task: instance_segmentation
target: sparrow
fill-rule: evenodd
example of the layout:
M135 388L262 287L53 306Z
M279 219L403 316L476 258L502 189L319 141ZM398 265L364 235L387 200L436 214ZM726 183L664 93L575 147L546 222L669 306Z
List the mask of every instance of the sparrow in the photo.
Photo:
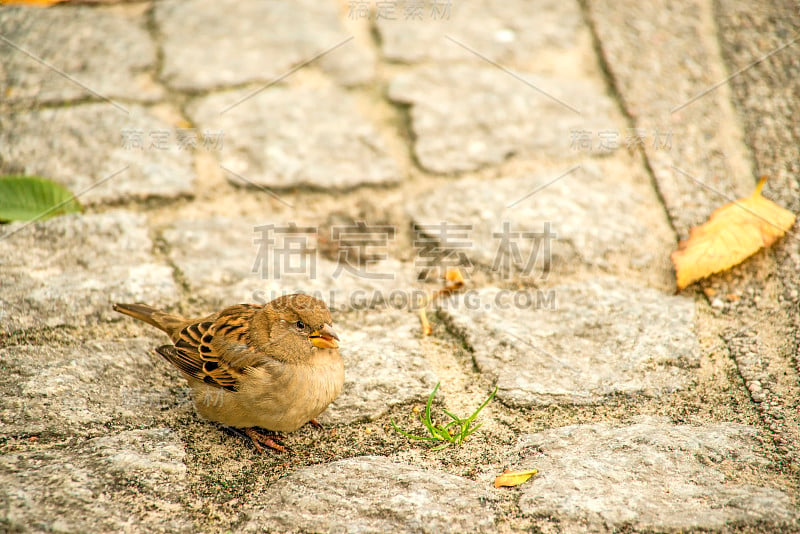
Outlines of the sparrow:
M259 452L263 452L262 444L279 451L286 451L275 432L293 432L308 422L320 427L315 419L341 392L344 381L344 364L338 349L339 338L333 329L329 308L321 300L304 294L280 296L264 305L243 304L233 305L201 319L189 319L162 311L145 304L114 304L113 309L158 328L169 336L172 342L154 350L180 370L191 388L195 409L204 418L244 432ZM272 431L268 436L258 430Z

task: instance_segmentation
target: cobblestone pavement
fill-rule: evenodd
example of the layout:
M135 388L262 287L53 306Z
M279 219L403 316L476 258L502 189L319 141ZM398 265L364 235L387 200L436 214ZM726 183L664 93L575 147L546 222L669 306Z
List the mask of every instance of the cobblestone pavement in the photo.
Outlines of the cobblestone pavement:
M760 174L769 174L766 196L800 213L800 13L795 1L765 5L742 0L620 1L331 1L166 0L0 10L0 172L42 175L68 186L86 207L82 214L0 227L0 514L4 531L199 531L800 532L800 250L797 225L781 242L742 265L676 295L668 253L718 206L750 192ZM112 302L141 301L189 315L298 290L318 294L333 307L347 369L345 392L321 417L325 429L304 428L285 437L293 453L256 455L248 443L197 417L180 374L149 353L164 337L111 311ZM469 414L497 386L497 398L480 414L481 427L462 447L433 451L394 432L389 420L420 433L415 413L440 381L436 407ZM441 267L458 263L468 276L466 292L446 298L431 315L433 335L422 338L415 305L440 285ZM539 474L518 488L494 489L492 481L504 469L539 469Z

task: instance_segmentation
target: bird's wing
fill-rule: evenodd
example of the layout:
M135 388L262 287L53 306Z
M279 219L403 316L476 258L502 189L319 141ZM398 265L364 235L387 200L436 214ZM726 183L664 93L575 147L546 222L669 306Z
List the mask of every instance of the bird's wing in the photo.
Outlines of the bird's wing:
M184 327L179 333L174 345L166 345L156 348L157 352L187 375L210 385L233 391L237 391L239 378L242 372L257 355L249 344L248 333L249 322L253 314L261 307L250 305L238 305L227 308L218 314L200 322L194 322Z

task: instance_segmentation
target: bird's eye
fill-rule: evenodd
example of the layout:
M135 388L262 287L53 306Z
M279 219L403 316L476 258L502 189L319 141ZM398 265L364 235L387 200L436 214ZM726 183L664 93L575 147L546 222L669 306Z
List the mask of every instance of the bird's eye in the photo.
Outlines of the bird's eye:
M302 321L297 321L295 324L296 327L301 330L305 329L306 326L304 322Z

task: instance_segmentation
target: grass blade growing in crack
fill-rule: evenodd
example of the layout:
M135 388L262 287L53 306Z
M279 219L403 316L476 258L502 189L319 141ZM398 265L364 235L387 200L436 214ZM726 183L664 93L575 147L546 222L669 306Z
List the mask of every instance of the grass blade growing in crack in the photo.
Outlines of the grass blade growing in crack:
M471 426L478 415L495 396L497 392L497 386L485 401L467 418L462 418L445 409L441 410L452 420L444 425L437 425L432 418L431 412L432 402L441 383L437 383L427 400L424 412L419 417L420 421L431 436L420 436L404 431L391 419L391 423L395 431L412 440L425 441L439 441L443 442L431 450L440 450L453 445L461 445L473 433L481 427L482 423Z

